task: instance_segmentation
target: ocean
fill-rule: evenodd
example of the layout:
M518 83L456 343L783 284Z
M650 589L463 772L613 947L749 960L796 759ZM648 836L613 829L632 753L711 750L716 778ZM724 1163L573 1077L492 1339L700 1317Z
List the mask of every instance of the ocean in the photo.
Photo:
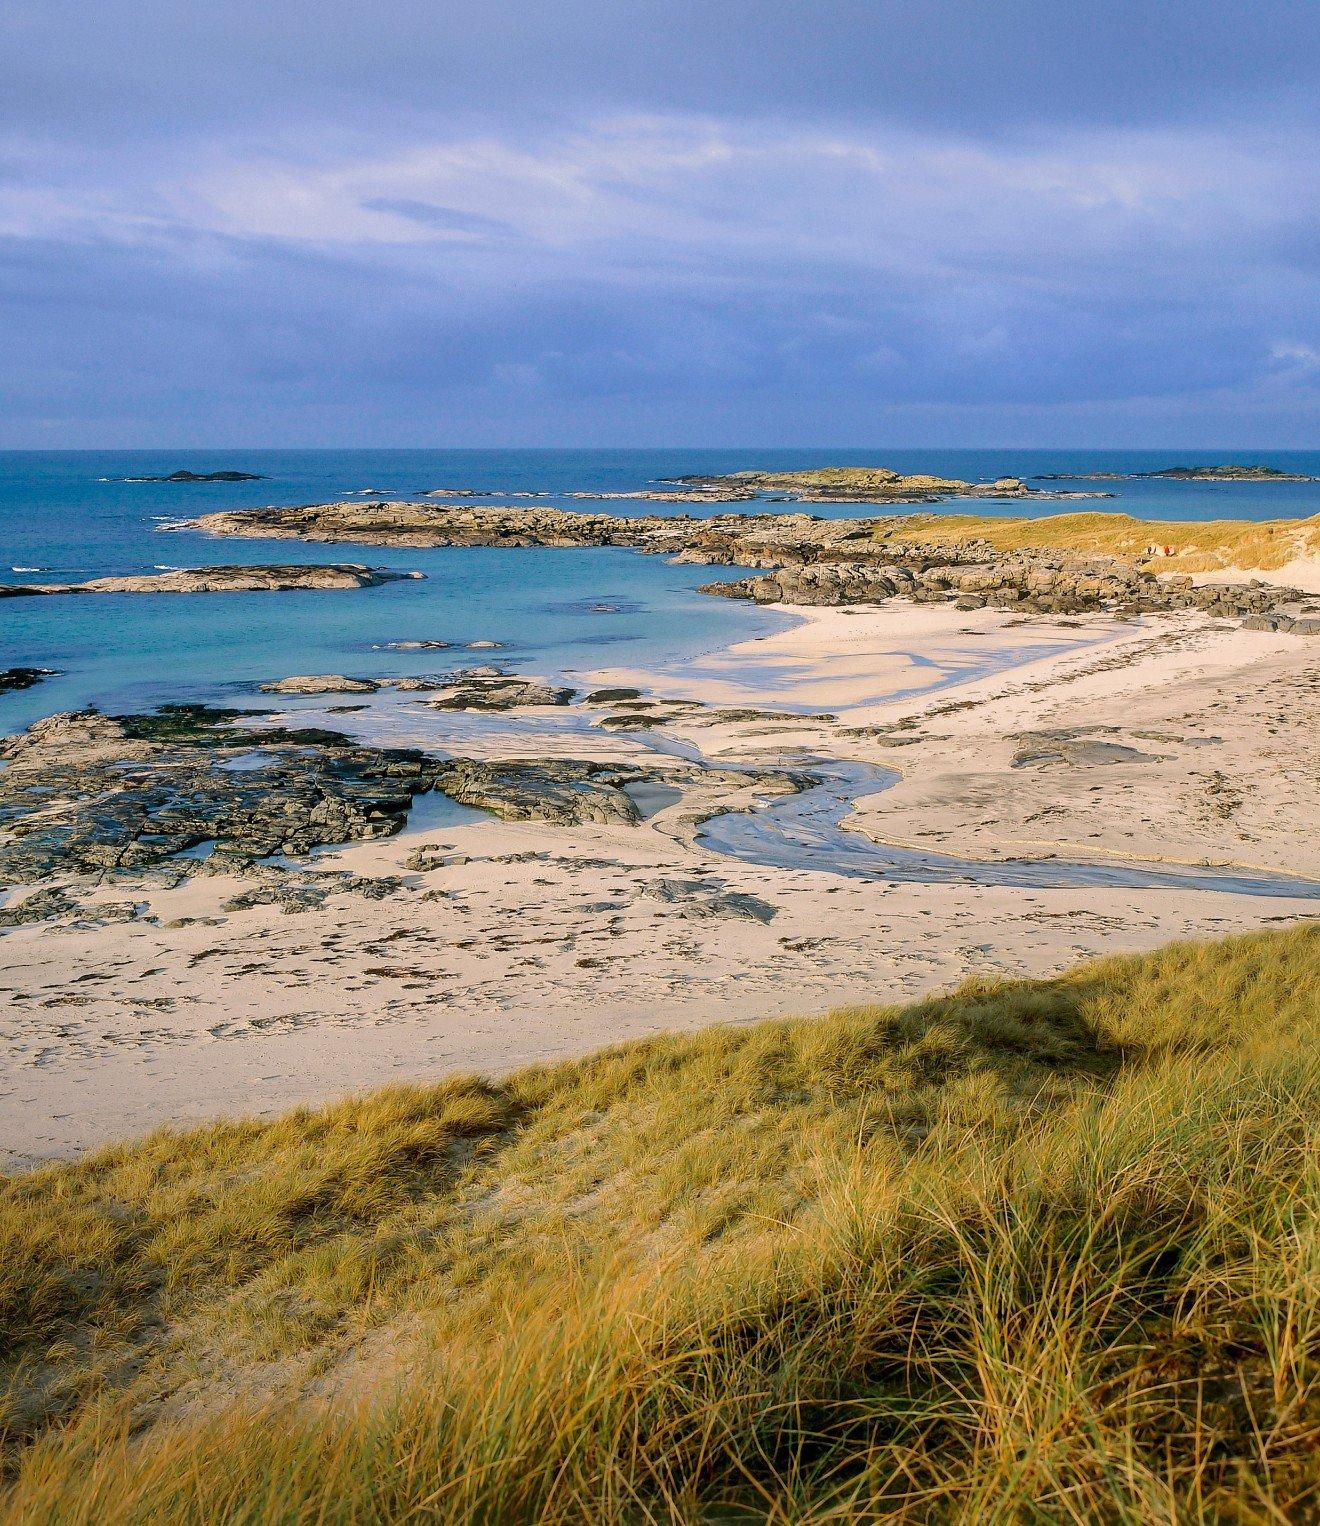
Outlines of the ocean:
M1125 451L889 450L277 450L0 452L0 582L66 581L216 563L354 561L426 573L424 578L359 591L170 596L104 595L0 601L0 664L56 668L61 675L29 690L0 695L0 732L14 732L44 714L93 704L114 712L185 699L250 702L255 683L293 673L420 674L492 659L463 648L470 640L499 642L498 660L532 674L566 674L602 667L666 664L782 627L788 616L698 594L698 585L738 571L679 565L617 549L409 550L282 541L222 540L163 528L175 520L212 510L316 502L355 496L405 497L436 487L545 494L537 502L589 509L565 496L574 490L629 491L683 473L869 464L971 479L1101 471L1136 472L1183 464L1265 461L1281 469L1320 477L1320 451ZM1112 491L1115 497L1076 507L1116 510L1144 518L1260 520L1320 513L1320 484L1139 482L1072 483ZM258 472L264 480L229 484L180 484L124 481L178 470ZM977 513L1058 513L1067 505L984 502ZM400 652L384 649L391 641L427 639L454 642L447 651ZM611 512L667 512L673 505L603 504ZM848 505L814 509L826 515L865 512Z

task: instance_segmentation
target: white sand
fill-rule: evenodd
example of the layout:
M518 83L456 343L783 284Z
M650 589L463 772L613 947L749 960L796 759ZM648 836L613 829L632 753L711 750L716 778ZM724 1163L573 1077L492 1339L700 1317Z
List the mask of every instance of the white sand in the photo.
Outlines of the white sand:
M1317 913L1320 902L1190 889L1045 889L891 883L746 864L687 842L690 800L635 828L554 828L481 819L345 849L322 862L364 873L396 873L419 842L438 843L472 861L409 875L411 889L380 902L346 894L304 914L219 909L241 884L210 877L143 894L157 919L85 928L29 925L0 936L0 996L4 996L0 1150L12 1164L63 1155L155 1126L238 1112L263 1115L387 1082L432 1079L457 1069L502 1070L652 1033L863 1001L891 1001L946 987L969 974L1046 974L1091 954L1147 948L1177 937L1221 934ZM1015 623L999 612L896 605L880 610L805 611L792 628L665 673L594 673L592 683L623 683L715 703L833 710L839 723L690 722L661 734L715 759L789 763L809 753L902 768L903 782L863 803L854 823L876 836L973 858L1000 853L1127 854L1285 867L1320 875L1316 784L1320 641L1218 628L1202 617ZM658 877L702 875L774 905L770 923L723 917L696 919L641 891ZM1149 756L1135 761L1013 767L1013 732L1075 729ZM536 751L651 758L643 739L595 733L542 738ZM425 729L427 711L393 706L385 721ZM522 743L490 738L471 747L530 752ZM224 917L218 924L165 925L181 917Z

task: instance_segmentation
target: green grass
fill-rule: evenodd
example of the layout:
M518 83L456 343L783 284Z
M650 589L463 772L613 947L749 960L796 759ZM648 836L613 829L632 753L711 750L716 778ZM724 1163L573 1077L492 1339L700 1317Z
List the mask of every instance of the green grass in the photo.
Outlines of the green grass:
M1050 982L973 982L947 998L637 1043L493 1084L470 1079L145 1140L5 1182L0 1201L0 1347L7 1357L8 1473L0 1520L97 1522L1097 1521L1313 1520L1320 1494L1320 927L1306 927L1092 963Z

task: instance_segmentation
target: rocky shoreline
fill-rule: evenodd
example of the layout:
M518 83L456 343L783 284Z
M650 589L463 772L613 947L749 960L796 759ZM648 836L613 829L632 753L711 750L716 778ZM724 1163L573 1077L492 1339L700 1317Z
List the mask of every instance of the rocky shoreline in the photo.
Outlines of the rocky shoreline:
M95 885L149 875L175 883L195 874L234 874L297 888L305 871L263 862L277 856L301 857L323 847L393 836L403 829L416 797L434 791L502 820L566 826L589 824L638 825L644 814L630 790L781 793L807 787L812 776L787 769L719 769L685 761L623 762L561 757L477 759L358 744L336 731L284 725L289 717L187 704L168 705L148 714L108 716L94 710L49 715L0 745L0 885L42 885L73 875ZM573 692L501 674L436 681L438 708L483 710L566 704ZM0 927L66 912L68 889L54 902L30 896L0 910ZM280 688L280 692L338 692L333 689Z
M820 605L877 604L894 597L923 602L942 602L952 599L958 609L1003 608L1026 614L1079 614L1106 611L1125 616L1190 609L1221 617L1242 619L1250 628L1320 636L1320 602L1297 590L1261 582L1196 584L1190 576L1157 577L1112 559L1066 559L1034 555L961 565L914 566L895 563L828 562L808 564L734 582L714 582L701 589L708 594L769 604Z
M892 598L962 602L961 607L1010 606L1025 614L1112 611L1128 614L1197 609L1227 618L1265 618L1299 634L1320 634L1320 604L1300 590L1261 581L1198 584L1189 574L1156 572L1158 547L1145 558L1000 548L974 534L940 543L922 539L907 518L823 519L804 514L720 514L708 518L650 515L629 517L552 508L378 501L215 513L187 522L186 527L224 536L340 541L404 547L623 547L691 563L764 569L764 576L707 585L704 592L765 602L808 605L869 604Z

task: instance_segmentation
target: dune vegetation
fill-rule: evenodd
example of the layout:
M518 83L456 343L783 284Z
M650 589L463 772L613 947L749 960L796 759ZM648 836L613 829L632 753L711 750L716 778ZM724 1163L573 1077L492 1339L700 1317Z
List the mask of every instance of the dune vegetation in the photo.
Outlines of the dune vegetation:
M975 541L1002 551L1056 551L1088 556L1113 556L1161 571L1194 573L1221 570L1272 571L1295 561L1320 561L1320 513L1305 519L1164 521L1141 519L1118 512L1090 511L1029 518L963 514L918 514L876 521L873 538L945 546ZM1162 548L1157 555L1148 554L1152 547Z
M278 1118L169 1132L4 1181L0 1201L0 1344L6 1363L6 1465L0 1520L30 1522L682 1522L1303 1520L1320 1505L1320 929L1309 925L1092 963L1050 981L976 981L940 998L646 1041L492 1082L470 1079L388 1091Z

